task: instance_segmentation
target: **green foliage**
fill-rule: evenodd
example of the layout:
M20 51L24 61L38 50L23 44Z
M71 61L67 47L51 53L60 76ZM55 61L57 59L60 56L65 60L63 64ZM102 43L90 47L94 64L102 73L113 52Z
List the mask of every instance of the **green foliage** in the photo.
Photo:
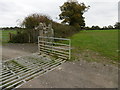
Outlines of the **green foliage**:
M55 35L55 37L62 37L62 38L71 36L78 31L77 30L75 27L67 25L63 25L58 23L53 23L53 27Z
M51 22L52 21L48 16L39 14L33 14L28 16L23 20L22 25L23 26L26 28L31 29L33 29L38 26L40 22L43 23L43 22L47 24Z
M117 29L120 29L120 22L118 22L113 26Z
M110 26L109 24L108 29L113 29L114 28L111 24Z
M100 27L98 26L92 26L91 29L94 30L100 30Z
M21 30L17 31L18 32L14 35L12 35L12 39L8 42L17 43L28 43L29 41L29 35L30 37L30 42L37 42L37 37L38 31L36 31L33 29L25 29ZM53 21L52 26L54 30L55 35L53 36L58 37L68 37L73 35L73 34L78 32L76 28L72 26L59 24L59 23L54 22Z
M118 31L116 30L91 30L89 31L81 31L81 32L76 34L71 37L72 42L72 46L76 48L75 53L76 51L76 50L80 52L83 50L92 50L96 52L98 52L103 56L107 57L113 60L116 60L117 62L118 58L118 50L119 52L118 47ZM73 48L73 52L74 54L74 50Z
M78 28L83 28L85 25L84 17L83 16L84 12L85 12L89 9L89 5L88 7L84 5L86 4L82 3L79 3L81 4L74 2L65 2L60 8L62 13L59 15L61 20L63 20L63 22L61 22L66 24L69 23L67 24L72 25Z
M83 29L88 30L114 30L112 29L117 30L111 25L107 25L109 26L102 26L104 27L96 26L88 27L88 26Z
M17 34L13 34L11 40L8 42L17 43L27 43L29 41L28 38L28 33L27 32L22 30L23 31L17 31Z
M33 42L37 42L37 37L39 33L38 30L35 30L35 26L36 28L39 24L40 23L45 23L47 25L53 21L48 17L48 16L40 14L32 14L28 16L23 20L23 21L21 25L25 27L26 28L20 31L19 32L18 30L16 35L12 35L12 40L11 38L10 42L17 43L22 43Z

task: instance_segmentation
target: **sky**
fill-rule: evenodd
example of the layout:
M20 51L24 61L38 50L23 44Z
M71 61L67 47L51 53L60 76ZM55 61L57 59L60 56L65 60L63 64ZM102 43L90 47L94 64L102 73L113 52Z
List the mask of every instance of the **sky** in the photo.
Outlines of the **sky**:
M120 2L119 0L118 7L118 22L120 22Z
M24 19L26 17L31 14L36 13L46 14L46 15L50 16L53 20L57 22L61 22L61 20L59 20L59 14L61 13L60 8L67 0L0 0L0 27L10 27L19 26L19 25ZM80 3L84 2L86 4L84 5L90 6L90 9L84 14L86 25L87 26L97 25L101 27L110 25L114 25L117 21L118 23L118 3L120 0L76 0Z

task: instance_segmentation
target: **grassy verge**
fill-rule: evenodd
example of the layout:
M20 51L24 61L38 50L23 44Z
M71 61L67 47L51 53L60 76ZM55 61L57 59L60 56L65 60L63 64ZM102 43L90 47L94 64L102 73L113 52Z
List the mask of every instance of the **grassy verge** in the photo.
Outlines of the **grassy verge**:
M116 30L92 30L88 31L82 31L76 34L69 38L72 40L72 45L74 49L72 50L73 54L75 55L74 53L81 53L87 50L87 51L93 51L97 52L102 56L106 57L114 61L118 61L118 31ZM91 52L89 52L90 55ZM86 57L88 56L87 54ZM77 56L73 56L75 57Z

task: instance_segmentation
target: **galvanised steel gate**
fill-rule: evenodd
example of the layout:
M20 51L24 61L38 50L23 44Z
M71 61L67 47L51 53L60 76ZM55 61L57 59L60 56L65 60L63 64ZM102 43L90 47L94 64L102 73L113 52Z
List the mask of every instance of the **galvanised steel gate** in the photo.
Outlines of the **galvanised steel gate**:
M60 58L66 60L71 58L71 40L70 39L62 38L48 37L39 36L38 39L38 45L39 53L41 54L45 54L50 55L54 57Z
M1 70L0 77L0 88L3 89L14 89L19 87L29 81L38 76L40 76L50 71L55 69L55 68L59 66L68 59L70 59L71 55L71 41L72 40L63 38L45 37L39 36L38 39L38 45L39 53L35 53L27 56L24 56L12 59L6 61L2 61L2 63L0 63L2 67L0 67L0 72Z

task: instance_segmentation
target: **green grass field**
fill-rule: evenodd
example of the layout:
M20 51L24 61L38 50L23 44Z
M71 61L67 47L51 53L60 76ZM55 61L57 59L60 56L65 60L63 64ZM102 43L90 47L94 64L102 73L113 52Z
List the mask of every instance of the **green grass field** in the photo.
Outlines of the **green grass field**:
M71 37L70 37L72 41L72 46L76 48L76 50L81 50L79 51L86 50L92 50L99 53L103 56L107 57L113 60L116 60L117 62L118 58L118 30L91 30L87 31L81 31L81 32L76 34ZM73 52L75 51L74 49Z
M2 43L7 43L9 40L9 33L16 34L16 31L14 30L5 30L7 31L2 31L2 38L1 36L2 40Z
M76 48L74 49L73 49L72 53L76 53L74 52L79 51L81 52L88 49L89 50L91 50L99 53L103 56L110 58L112 60L113 60L117 61L118 59L118 30L89 30L85 31L82 31L76 34L69 38L72 40L72 46ZM2 31L2 41L3 43L7 43L9 40L9 32L14 33L15 35L16 31L10 30L6 31Z

